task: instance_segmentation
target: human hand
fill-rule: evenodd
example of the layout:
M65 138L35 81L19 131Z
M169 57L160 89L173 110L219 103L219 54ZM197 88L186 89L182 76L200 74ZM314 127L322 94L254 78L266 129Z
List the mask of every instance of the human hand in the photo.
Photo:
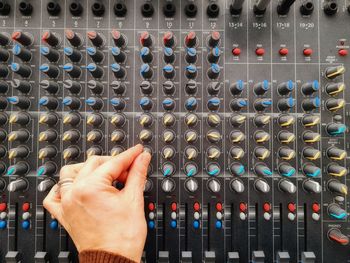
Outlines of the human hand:
M148 168L151 157L149 153L143 151L142 145L137 145L115 157L105 156L92 156L84 163L69 165L63 167L60 172L60 180L70 178L74 179L73 184L59 188L56 184L44 200L44 206L62 225L67 231L73 240L79 252L86 250L100 250L118 254L140 263L147 232L144 210L143 192ZM121 190L116 189L111 183L116 180L125 183L125 187Z

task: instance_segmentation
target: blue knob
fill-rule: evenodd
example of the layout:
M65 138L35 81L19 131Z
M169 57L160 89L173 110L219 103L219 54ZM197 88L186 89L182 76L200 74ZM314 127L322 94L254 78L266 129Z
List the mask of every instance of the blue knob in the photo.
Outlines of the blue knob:
M54 219L55 220L52 220L49 225L49 226L52 230L56 230L58 227L58 221Z
M152 102L148 97L144 97L142 98L141 98L139 103L142 109L145 110L150 110L152 106Z
M315 97L313 100L315 107L318 108L320 107L320 101L319 97Z
M11 70L14 72L16 72L20 69L20 65L17 63L11 63L10 68L11 66Z
M19 100L17 96L12 96L14 97L8 97L7 99L9 103L14 104L18 103Z
M112 98L110 101L113 106L117 106L121 104L121 102L122 102L120 98Z
M244 87L244 81L243 80L239 80L236 82L236 86L237 90L242 91L243 91Z
M193 226L196 230L197 229L200 227L200 222L198 220L194 220L193 222Z
M187 48L185 58L186 62L190 64L193 63L195 63L197 59L197 52L195 48Z
M39 168L37 172L38 177L39 176L42 176L45 172L45 166L44 168L43 166Z
M263 171L264 175L269 176L271 176L272 175L272 171L269 169L264 169Z
M10 166L7 172L7 175L13 175L15 171L15 167L12 166L11 168Z
M89 47L85 50L87 50L88 55L92 56L95 55L97 51L96 48L92 47Z
M48 47L41 47L40 49L40 53L45 56L49 54L50 50Z
M208 77L211 79L215 79L219 76L220 70L221 70L219 65L215 63L211 64L211 65L207 73Z
M143 47L140 51L140 56L143 62L145 63L149 63L153 60L153 56L151 50L147 47Z
M19 44L15 44L13 47L12 51L14 55L17 55L21 53L22 49L22 48Z
M186 77L190 79L194 79L197 75L197 69L195 65L191 64L191 65L186 66Z
M141 66L140 73L143 78L148 79L152 77L153 76L153 72L149 64L142 64Z
M26 220L22 221L22 225L21 223L22 228L26 230L30 228L30 224L29 220Z
M292 80L289 80L287 83L287 88L290 92L291 91L294 89L294 84Z
M43 72L47 72L49 69L49 65L48 64L44 64L40 66L39 69L39 70Z
M64 50L64 54L68 56L72 55L74 51L71 47L65 47Z
M117 56L119 55L121 51L119 47L112 47L111 51L112 55Z
M67 106L71 104L72 102L72 98L71 97L68 97L64 98L62 102L63 104L63 105Z
M7 221L3 220L0 220L0 229L5 229L7 226Z
M221 229L222 227L222 223L219 219L218 221L216 221L215 225L216 229Z
M46 97L42 97L44 98L40 98L39 101L39 105L42 106L47 104L48 102L48 98Z
M162 105L163 103L163 108L166 110L173 110L175 106L175 103L173 99L167 98L163 100Z
M208 100L208 109L211 110L217 110L219 108L220 104L220 99L215 97L216 98L212 98Z
M175 74L175 72L174 67L170 64L168 64L164 66L163 69L163 74L165 78L170 79L174 78Z
M197 106L197 100L193 97L191 97L187 99L185 103L185 108L189 111L195 110Z
M150 229L154 229L155 227L155 222L152 220L148 222L148 226Z
M174 53L173 49L168 47L167 47L163 49L164 55L170 57L168 56L172 56Z
M177 226L177 221L176 220L172 220L170 224L171 228L175 229Z

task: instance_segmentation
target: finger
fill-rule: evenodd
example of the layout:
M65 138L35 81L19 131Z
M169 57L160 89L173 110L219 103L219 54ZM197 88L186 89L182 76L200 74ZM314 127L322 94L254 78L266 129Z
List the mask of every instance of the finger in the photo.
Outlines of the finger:
M62 213L62 209L60 200L57 196L58 185L57 184L52 187L52 188L44 200L43 203L44 208L55 218L63 225L64 225Z
M76 178L83 178L91 174L92 176L94 170L104 163L108 161L112 158L114 158L111 156L90 156L85 162L83 166L79 172L79 176Z
M72 178L75 179L81 169L83 168L84 164L85 163L78 163L76 164L66 165L61 168L60 173L60 180L68 178Z
M129 171L125 186L125 192L128 194L136 195L137 198L142 198L149 164L151 160L151 156L148 152L144 152L136 158L131 167Z
M143 146L139 144L118 155L117 156L112 158L108 161L98 167L94 172L95 176L102 179L102 180L106 180L108 184L112 184L112 182L118 179L118 178L122 173L124 171L128 170L130 166L138 155L140 155L143 150Z

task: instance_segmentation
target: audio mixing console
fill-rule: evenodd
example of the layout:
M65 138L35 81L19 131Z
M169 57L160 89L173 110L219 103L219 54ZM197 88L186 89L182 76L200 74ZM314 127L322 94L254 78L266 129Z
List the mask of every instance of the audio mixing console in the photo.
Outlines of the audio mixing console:
M350 235L348 189L349 185L350 123L350 79L346 69L350 67L350 0L71 0L0 0L0 262L77 262L77 253L69 236L56 220L42 207L42 202L52 186L57 182L60 168L66 164L80 162L92 155L116 155L139 142L153 154L145 189L145 212L148 228L148 234L142 262L173 262L338 263L350 262Z

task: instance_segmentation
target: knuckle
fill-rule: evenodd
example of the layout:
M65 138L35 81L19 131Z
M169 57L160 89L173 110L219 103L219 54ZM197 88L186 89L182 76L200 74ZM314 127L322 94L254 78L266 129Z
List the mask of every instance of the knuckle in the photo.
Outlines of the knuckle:
M62 167L60 171L60 177L61 179L69 174L69 173L71 169L70 165L66 165Z
M72 189L72 197L77 199L80 200L84 200L91 196L93 193L93 192L90 187L88 187L86 183L82 182L79 182L75 184Z

